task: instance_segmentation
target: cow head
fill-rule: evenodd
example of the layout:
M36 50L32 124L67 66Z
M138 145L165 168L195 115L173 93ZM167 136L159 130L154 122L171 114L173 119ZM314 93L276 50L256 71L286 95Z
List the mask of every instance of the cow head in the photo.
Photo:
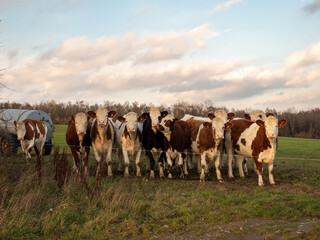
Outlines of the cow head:
M136 135L138 127L138 122L142 122L145 118L144 115L142 115L138 117L137 113L133 112L128 112L125 117L120 116L116 119L119 121L126 124L127 130L129 134L131 139L134 139Z
M25 125L26 123L22 121L20 122L18 122L14 121L14 124L16 128L17 134L17 140L20 141L24 139L26 132L26 125Z
M259 110L252 112L249 114L245 113L245 119L255 122L258 120L262 120L264 122L266 120L267 116L262 110Z
M284 119L279 120L275 117L272 115L271 115L266 118L265 122L264 122L261 120L257 120L256 122L259 126L264 127L265 127L266 136L271 139L274 139L278 137L278 134L279 128L286 124L286 120Z
M218 118L219 118L225 122L226 123L227 121L232 119L235 115L236 114L232 112L227 114L225 109L219 109L215 111L213 115Z
M116 112L117 111L109 111L105 108L98 108L96 113L92 111L88 111L88 115L92 118L96 118L96 119L98 126L102 127L106 127L106 126L108 122L108 118L111 118L115 116Z
M89 122L89 116L86 114L82 112L80 112L71 117L75 124L76 134L77 132L78 137L80 142L82 142L85 135L86 134Z
M213 136L215 140L219 141L222 139L224 139L224 130L230 129L232 127L232 123L227 122L226 124L221 118L217 117L215 117L215 115L211 113L208 113L207 116L211 121L212 122L205 122L204 121L203 126L207 128L212 128Z
M176 118L175 119L173 115L169 114L164 117L160 119L160 123L158 124L158 128L160 131L169 132L170 130L170 128L174 123L177 119Z
M154 107L151 107L149 111L149 116L151 120L151 125L153 130L156 131L156 129L161 119L161 118L165 117L168 113L169 112L165 111L160 112L158 108Z

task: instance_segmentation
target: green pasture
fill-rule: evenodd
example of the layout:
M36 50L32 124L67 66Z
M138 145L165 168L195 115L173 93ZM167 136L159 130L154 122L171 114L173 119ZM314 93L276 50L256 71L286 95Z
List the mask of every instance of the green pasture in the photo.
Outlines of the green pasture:
M249 160L249 176L242 180L234 168L235 180L228 180L226 166L221 170L225 183L217 182L213 163L207 182L201 184L195 169L191 170L189 178L179 179L178 169L174 170L174 180L159 180L157 171L155 180L149 180L145 172L145 156L142 157L142 178L134 177L134 165L132 160L130 167L131 178L123 178L123 172L117 173L117 157L113 156L113 168L114 176L111 180L104 176L100 190L91 199L82 183L71 173L63 188L58 188L55 180L56 168L54 164L54 154L45 157L42 169L42 183L38 185L34 162L26 162L21 154L15 157L0 159L0 239L165 239L315 239L320 239L320 140L289 138L280 137L278 150L275 161L274 174L276 185L272 187L268 182L267 166L264 172L264 187L258 187L256 174L254 173L252 160ZM53 144L57 147L67 149L65 138L66 125L55 125ZM95 174L96 164L91 152L88 183L89 187L96 186ZM72 158L68 154L68 161L72 166Z

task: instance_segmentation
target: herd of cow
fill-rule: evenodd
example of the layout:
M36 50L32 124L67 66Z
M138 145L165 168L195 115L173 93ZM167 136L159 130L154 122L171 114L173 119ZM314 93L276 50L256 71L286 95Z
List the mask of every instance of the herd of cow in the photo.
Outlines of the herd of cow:
M222 157L226 152L228 161L228 177L233 179L232 163L236 161L240 177L244 178L244 174L247 170L245 157L250 157L254 159L255 169L258 176L258 185L263 186L262 173L262 164L266 163L268 167L270 184L275 184L272 172L277 145L278 130L286 123L285 119L278 120L273 114L266 114L262 111L256 111L246 115L242 118L235 117L234 113L227 113L223 108L212 113L208 113L206 117L198 117L187 114L181 119L177 119L166 111L160 112L158 108L152 106L149 111L139 115L134 112L129 112L124 116L120 116L114 121L116 111L109 111L105 108L100 108L96 111L80 112L70 118L66 134L66 140L72 152L74 163L74 171L86 177L88 176L88 163L90 147L92 146L97 164L96 175L101 177L106 164L108 176L112 176L111 157L113 149L121 149L118 153L118 170L122 169L123 158L125 167L124 176L129 176L129 155L134 156L137 176L141 176L140 164L140 157L143 150L147 157L146 168L150 173L149 177L154 179L155 157L157 157L159 165L159 177L164 179L164 165L168 166L168 178L172 178L172 167L176 165L180 167L180 177L188 176L188 171L192 166L192 156L196 157L198 172L200 176L200 182L204 182L209 170L209 162L214 161L217 178L222 183L221 170L223 164ZM27 159L30 158L30 150L34 145L37 152L42 157L44 142L46 138L46 126L40 121L27 119L22 122L16 123L17 135Z

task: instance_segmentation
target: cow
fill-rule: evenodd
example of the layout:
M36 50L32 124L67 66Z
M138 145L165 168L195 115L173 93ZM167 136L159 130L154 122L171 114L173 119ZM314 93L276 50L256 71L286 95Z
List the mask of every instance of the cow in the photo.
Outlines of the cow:
M91 143L91 123L90 118L87 113L80 112L71 116L68 123L68 127L66 133L66 141L70 149L73 156L74 164L74 170L78 175L82 173L85 178L88 176L88 161ZM82 159L82 170L80 164Z
M215 117L219 118L225 123L231 120L235 115L233 112L227 114L227 113L225 109L218 109L212 114L211 112L211 117L215 116ZM196 120L198 120L202 122L210 122L211 120L208 116L204 117L195 116L188 114L187 114L180 120L182 120L186 121L191 119ZM216 157L217 158L219 159L220 163L220 167L224 166L223 165L222 156L223 158L224 148L224 140L222 140L219 145L218 151ZM201 171L200 157L196 155L198 172L200 175ZM192 168L192 155L189 154L188 157L188 167L191 168ZM206 171L208 172L208 168ZM206 166L209 167L209 165Z
M174 115L169 114L161 119L159 125L159 130L162 131L165 137L164 140L164 150L166 154L169 170L168 178L172 178L172 172L171 174L172 166L172 159L178 158L178 164L180 168L180 173L181 171L180 177L184 177L188 175L186 158L188 151L191 147L191 131L189 126L187 122L174 118Z
M16 128L17 134L17 140L20 141L21 147L25 155L26 160L31 159L31 155L30 154L32 147L34 147L37 154L41 161L44 151L43 149L45 144L47 132L48 132L47 127L42 121L35 120L31 119L25 119L25 120L18 122L14 121L14 124Z
M234 178L232 167L232 162L236 162L238 166L240 178L244 178L244 173L248 174L247 164L247 160L248 161L246 157L242 158L242 164L239 166L238 164L241 163L236 160L237 156L234 153L232 146L231 139L231 135L230 131L227 131L225 137L225 146L227 154L228 162L228 175L230 179ZM244 114L244 119L255 122L255 121L260 120L264 122L268 116L273 115L274 117L274 113L269 113L265 114L262 110L257 110L252 112ZM241 158L240 155L239 158ZM239 119L241 118L236 118Z
M231 130L231 143L232 149L237 155L237 163L239 168L240 176L244 177L242 169L242 165L243 157L253 157L258 176L258 185L263 187L262 170L262 163L268 164L269 176L269 181L271 185L275 184L272 171L273 171L273 164L275 156L277 146L276 142L278 135L279 128L286 124L286 120L284 119L278 120L275 116L269 115L264 122L261 120L257 120L256 122L243 119L236 119L231 121L232 125ZM230 147L230 144L225 145Z
M145 121L143 122L142 141L146 156L147 156L150 164L150 179L154 179L154 168L155 164L154 155L155 154L159 155L158 161L159 165L159 174L160 178L164 178L163 166L165 158L166 158L164 150L164 134L158 129L159 119L161 117L165 117L169 112L165 111L160 112L158 108L154 107L150 107L149 112L144 113Z
M107 165L108 169L108 178L113 176L111 164L111 157L114 140L115 133L114 126L112 119L115 115L117 111L108 111L106 108L102 107L98 108L96 112L92 111L88 111L89 116L94 119L93 122L91 137L92 145L97 163L98 165L96 173L97 178L102 177L104 161Z
M124 117L120 116L118 117L115 125L116 133L116 142L118 146L122 151L123 156L125 164L125 168L124 177L129 177L129 165L130 161L128 155L135 156L136 172L137 177L141 177L140 164L140 159L142 147L142 134L138 127L138 123L144 121L144 116L142 115L138 117L137 113L133 112L129 112ZM119 165L118 170L121 170L121 165L122 159L120 151L119 154Z
M213 113L209 113L206 117L210 119L210 122L206 121L202 122L199 120L189 119L187 121L191 128L191 136L192 142L191 147L193 152L200 155L201 165L200 182L205 182L205 170L207 174L209 169L208 166L208 160L212 161L216 156L220 142L224 137L224 130L231 128L232 124L228 122L224 124L224 121L217 117ZM220 161L216 157L215 164L216 172L218 181L223 182L221 177L220 166Z

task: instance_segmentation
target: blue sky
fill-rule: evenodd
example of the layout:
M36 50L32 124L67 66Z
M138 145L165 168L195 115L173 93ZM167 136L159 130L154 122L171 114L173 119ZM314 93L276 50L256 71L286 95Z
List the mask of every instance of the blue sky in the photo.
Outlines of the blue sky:
M0 44L0 69L5 69L0 81L9 88L0 88L0 101L33 102L52 100L59 102L83 100L89 103L101 104L106 100L124 103L123 101L171 105L179 101L196 102L211 101L217 106L241 109L257 109L274 108L278 110L284 110L288 108L305 109L320 107L320 4L320 0L271 0L181 1L142 1L86 1L64 0L49 1L31 0L0 0Z

